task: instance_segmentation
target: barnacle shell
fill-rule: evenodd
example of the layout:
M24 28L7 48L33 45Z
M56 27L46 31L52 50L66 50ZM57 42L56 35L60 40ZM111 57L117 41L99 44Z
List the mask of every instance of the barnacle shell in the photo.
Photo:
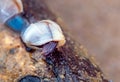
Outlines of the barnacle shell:
M44 20L40 21L36 23L31 24L21 35L21 37L23 41L26 45L30 47L33 46L38 46L43 45L51 41L58 41L58 43L57 47L62 46L65 44L65 38L59 25L54 22L50 20Z
M7 20L13 16L19 13L23 12L23 6L21 0L0 0L0 23L3 23L7 21L5 20Z

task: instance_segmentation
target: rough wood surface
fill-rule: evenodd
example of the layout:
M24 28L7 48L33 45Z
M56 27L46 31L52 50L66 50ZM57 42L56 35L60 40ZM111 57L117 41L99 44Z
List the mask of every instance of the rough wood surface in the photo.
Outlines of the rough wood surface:
M53 14L49 9L44 2L44 0L23 0L24 6L24 11L25 9L24 16L31 22L33 22L44 19L50 19L60 24L63 30L66 37L67 42L66 42L65 46L55 50L52 54L44 59L43 58L38 50L31 53L27 52L26 52L24 44L22 43L18 34L7 27L0 25L0 40L1 38L0 45L0 82L17 82L18 80L26 75L35 75L39 77L40 77L42 82L108 82L108 80L104 79L104 76L98 65L95 64L92 59L88 57L86 52L82 45L80 45L74 42L69 36L60 18Z

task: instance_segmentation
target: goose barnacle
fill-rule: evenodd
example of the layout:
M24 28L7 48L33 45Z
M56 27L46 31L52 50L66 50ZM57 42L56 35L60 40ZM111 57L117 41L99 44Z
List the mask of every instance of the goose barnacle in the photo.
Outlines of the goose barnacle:
M23 12L23 6L21 0L0 0L1 4L0 2L0 23L3 23L15 31L19 32L20 34L21 32L21 37L26 46L27 46L33 49L40 49L41 45L43 47L42 50L43 54L46 55L50 54L53 50L57 47L57 48L64 45L65 43L65 38L59 25L54 22L50 20L43 20L35 23L29 24L27 20L23 17L21 16L23 15L19 14Z
M0 23L4 23L9 19L15 15L19 13L23 12L23 6L21 0L0 0Z
M27 20L22 17L20 13L24 12L23 11L23 5L21 0L0 0L0 23L3 24L7 25L9 27L14 30L18 32L21 32L23 28L27 27L28 25L28 24Z
M65 43L65 38L61 29L59 25L54 22L50 20L44 20L37 22L29 25L29 27L28 27L21 33L21 37L23 41L26 45L27 46L33 49L39 49L41 45L42 47L43 45L42 51L44 55L48 55L50 53L57 47L57 48L64 45Z

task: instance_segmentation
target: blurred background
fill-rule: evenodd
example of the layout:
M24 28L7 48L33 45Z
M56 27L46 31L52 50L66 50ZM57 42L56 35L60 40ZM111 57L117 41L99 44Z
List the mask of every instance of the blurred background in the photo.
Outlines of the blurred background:
M120 34L120 0L80 0L45 0L53 11L57 13L63 20L66 24L71 34L77 41L85 46L92 55L92 57L93 55L104 72L107 78L113 80L113 82L119 82L120 74Z

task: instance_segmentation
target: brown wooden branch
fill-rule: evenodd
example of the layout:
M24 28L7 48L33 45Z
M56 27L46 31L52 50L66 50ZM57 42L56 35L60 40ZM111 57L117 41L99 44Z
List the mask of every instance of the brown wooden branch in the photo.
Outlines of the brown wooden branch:
M42 57L38 50L32 53L26 52L25 48L19 37L19 34L18 34L14 32L10 29L9 28L4 26L0 26L0 40L1 38L0 45L0 82L16 82L21 78L27 75L34 75L40 77L42 81L51 82L107 82L109 81L105 79L103 74L101 70L98 65L97 66L90 57L88 57L86 52L82 45L77 44L77 43L72 40L65 29L65 27L60 18L59 18L54 14L52 13L45 3L44 0L23 0L24 6L24 16L31 22L35 22L39 20L46 19L50 19L57 22L59 24L60 24L63 30L66 37L67 42L66 43L63 47L55 50L50 56L46 57L46 59L42 59Z

